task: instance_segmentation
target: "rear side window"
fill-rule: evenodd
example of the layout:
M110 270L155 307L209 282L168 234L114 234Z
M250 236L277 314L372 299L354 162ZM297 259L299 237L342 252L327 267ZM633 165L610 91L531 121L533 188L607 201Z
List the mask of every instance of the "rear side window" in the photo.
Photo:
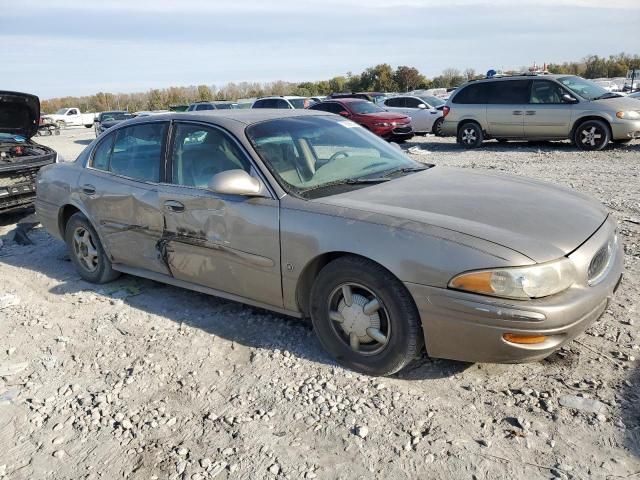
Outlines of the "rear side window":
M115 139L110 157L109 170L113 173L129 177L137 180L151 182L159 182L163 148L167 129L167 123L151 123L147 124L136 125L121 129L116 132Z
M274 99L265 99L261 100L258 100L254 103L253 108L276 108Z
M214 110L215 108L213 105L209 104L198 104L195 109L196 111L209 110Z
M285 109L289 109L291 108L290 103L283 99L278 99L276 100L275 101L275 107L273 108Z
M344 111L348 111L346 107L343 105L339 103L333 102L327 104L327 108L326 111L336 114L340 114L340 112Z
M529 90L530 80L509 80L507 81L501 81L493 83L488 103L495 104L520 104L529 102Z
M452 103L457 104L483 104L488 103L490 90L492 84L488 82L484 82L482 83L473 83L463 88L452 98Z
M108 171L109 167L109 160L111 153L111 149L113 144L113 140L115 136L112 134L103 140L96 148L93 156L92 167L96 169Z

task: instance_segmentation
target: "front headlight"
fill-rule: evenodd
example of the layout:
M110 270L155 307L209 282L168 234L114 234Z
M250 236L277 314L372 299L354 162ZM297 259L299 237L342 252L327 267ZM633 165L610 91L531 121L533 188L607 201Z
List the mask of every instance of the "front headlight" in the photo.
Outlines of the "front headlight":
M640 112L636 111L618 111L616 114L617 117L621 119L636 120L640 119Z
M500 268L474 271L460 274L451 279L448 286L453 289L497 297L519 299L540 298L558 293L570 287L576 281L576 272L573 263L567 257L556 261L531 266Z
M385 127L391 126L391 124L387 122L377 122L379 123L374 123L374 126L378 126Z

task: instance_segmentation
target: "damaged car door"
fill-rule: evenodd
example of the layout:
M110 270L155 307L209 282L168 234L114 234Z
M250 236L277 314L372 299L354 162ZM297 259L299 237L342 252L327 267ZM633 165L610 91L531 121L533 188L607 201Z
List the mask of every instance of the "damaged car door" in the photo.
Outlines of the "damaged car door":
M162 178L164 150L169 122L154 122L131 125L108 134L96 146L79 180L78 195L86 211L99 233L114 264L122 264L165 274L169 273L157 250L157 244L163 231L163 218L159 202L157 187Z
M196 123L176 122L173 130L169 173L170 183L159 186L160 200L162 204L165 228L160 243L161 253L172 275L177 279L282 308L282 294L280 272L279 217L279 201L270 195L259 197L223 194L211 191L208 186L215 175L232 170L243 170L257 178L257 172L248 156L232 136L220 128Z

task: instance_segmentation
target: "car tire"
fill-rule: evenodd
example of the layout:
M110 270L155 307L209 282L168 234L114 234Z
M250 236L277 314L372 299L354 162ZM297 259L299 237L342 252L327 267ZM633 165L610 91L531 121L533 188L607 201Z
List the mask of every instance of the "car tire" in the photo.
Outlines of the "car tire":
M466 148L477 148L481 146L484 140L484 136L480 125L474 122L469 122L462 124L458 130L457 141L459 144Z
M442 129L444 120L443 118L438 118L434 123L432 127L432 132L435 136L440 137L444 137L444 133Z
M69 220L65 228L65 239L71 260L81 277L88 282L100 284L109 282L120 276L120 272L113 270L111 263L104 251L96 231L86 217L81 213L75 213Z
M93 126L93 124L85 124L85 126L84 124L85 128L92 128Z
M596 151L604 149L608 144L611 138L611 135L609 127L603 120L587 120L581 123L575 128L573 136L575 145L581 150Z
M320 342L326 351L343 366L369 375L386 376L399 371L420 354L424 343L419 313L410 294L402 283L385 268L365 258L352 256L347 256L332 261L321 270L312 287L310 309L313 327ZM366 308L372 309L365 313Z

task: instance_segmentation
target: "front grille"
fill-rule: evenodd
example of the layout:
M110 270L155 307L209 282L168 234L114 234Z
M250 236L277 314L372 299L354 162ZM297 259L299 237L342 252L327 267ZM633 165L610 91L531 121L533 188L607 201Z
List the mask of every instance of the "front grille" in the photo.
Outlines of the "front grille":
M6 173L0 173L0 187L6 187L26 183L35 184L35 180L38 173L41 167L31 167L29 168L24 168Z
M411 133L412 129L410 126L399 126L401 127L396 127L392 132L398 134Z
M596 284L606 273L614 255L617 237L614 237L596 252L589 265L588 270L588 281L590 285Z

